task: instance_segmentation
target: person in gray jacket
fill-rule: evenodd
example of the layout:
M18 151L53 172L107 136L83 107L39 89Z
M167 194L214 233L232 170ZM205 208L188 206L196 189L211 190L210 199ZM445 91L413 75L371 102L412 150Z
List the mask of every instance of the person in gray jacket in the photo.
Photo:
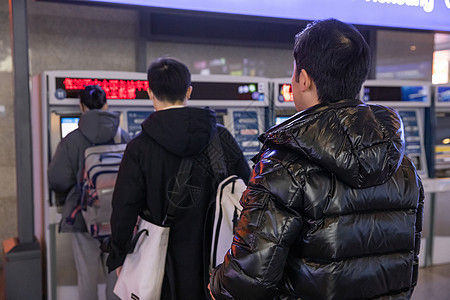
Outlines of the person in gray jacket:
M95 145L119 143L127 143L130 139L128 133L119 127L120 113L109 111L105 93L100 86L88 85L80 94L80 108L82 112L79 123L79 127L61 140L49 165L48 172L49 188L55 192L57 205L61 208L62 215L59 232L71 232L72 248L77 271L78 289L78 299L82 300L97 299L98 268L100 264L106 277L106 291L107 299L118 299L112 292L116 278L115 273L108 274L104 266L106 259L100 250L100 242L88 233L81 213L75 213L74 209L77 205L81 195L81 181L83 176L84 160L84 152L86 148Z

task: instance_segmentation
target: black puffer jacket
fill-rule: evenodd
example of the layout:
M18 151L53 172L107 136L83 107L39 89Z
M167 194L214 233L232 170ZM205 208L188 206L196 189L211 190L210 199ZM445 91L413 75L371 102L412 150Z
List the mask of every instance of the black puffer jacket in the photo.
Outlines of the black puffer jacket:
M364 299L380 298L387 299L408 299L417 280L418 258L423 209L423 191L421 181L412 163L404 154L403 126L399 116L394 110L385 107L365 104L357 100L344 100L327 105L320 104L298 113L285 122L271 129L261 137L264 145L257 160L249 185L241 200L244 208L232 247L232 253L228 253L223 264L213 272L210 280L212 292L216 299Z
M161 225L167 211L169 194L181 161L185 157L193 157L194 161L192 168L190 185L196 187L195 194L190 194L193 205L188 208L179 209L171 226L162 299L206 299L207 267L203 250L205 236L204 231L208 206L213 198L215 181L206 149L214 134L219 133L228 173L238 175L247 182L250 176L250 168L234 138L224 127L216 124L215 112L207 109L185 107L158 111L151 114L142 124L143 132L137 136L128 144L120 167L113 198L113 211L111 219L112 232L111 241L112 248L107 263L110 271L122 265L127 252L127 247L139 214L147 207L150 213L144 218L153 223Z

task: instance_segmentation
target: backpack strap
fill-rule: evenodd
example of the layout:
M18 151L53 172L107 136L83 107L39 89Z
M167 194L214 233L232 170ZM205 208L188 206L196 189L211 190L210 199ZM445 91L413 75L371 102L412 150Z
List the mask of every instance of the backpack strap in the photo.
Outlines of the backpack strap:
M178 207L183 200L185 195L184 190L191 175L190 175L193 163L193 159L189 157L190 158L183 158L180 165L176 176L171 198L169 199L169 203L167 212L165 217L163 221L163 225L170 225L175 217L175 213Z
M219 183L227 177L227 168L225 162L225 158L220 139L220 135L218 129L216 129L215 133L207 149L208 156L211 164L215 179Z
M114 142L115 144L119 144L122 143L122 131L119 125L117 128L117 129L116 133L114 137Z

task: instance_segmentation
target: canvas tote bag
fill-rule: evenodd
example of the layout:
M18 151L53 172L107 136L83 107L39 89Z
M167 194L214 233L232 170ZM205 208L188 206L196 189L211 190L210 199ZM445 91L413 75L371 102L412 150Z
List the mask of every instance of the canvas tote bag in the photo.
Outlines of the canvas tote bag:
M168 210L162 226L157 225L140 218L137 232L132 241L132 252L127 254L121 271L115 285L113 292L122 299L127 300L160 300L163 282L170 228L170 225L173 220L177 206L182 200L184 185L175 183L173 197L169 202ZM186 183L192 167L192 159L188 158L184 158L181 162L175 182Z
M114 293L122 299L144 300L160 300L165 266L167 249L169 236L170 226L164 227L153 224L141 218L139 224L139 228L138 239L134 251L127 255L121 271L114 288Z

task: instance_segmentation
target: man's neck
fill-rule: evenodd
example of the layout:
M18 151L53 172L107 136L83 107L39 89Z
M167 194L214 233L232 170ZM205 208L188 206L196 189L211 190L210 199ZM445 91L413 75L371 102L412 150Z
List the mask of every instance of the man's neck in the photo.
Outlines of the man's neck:
M157 111L176 108L181 108L186 106L186 102L184 100L183 102L179 101L175 102L176 103L171 103L164 101L154 100L153 102L155 110Z
M161 110L165 110L177 108L182 108L186 106L182 105L170 105L172 106L168 106L158 109Z

